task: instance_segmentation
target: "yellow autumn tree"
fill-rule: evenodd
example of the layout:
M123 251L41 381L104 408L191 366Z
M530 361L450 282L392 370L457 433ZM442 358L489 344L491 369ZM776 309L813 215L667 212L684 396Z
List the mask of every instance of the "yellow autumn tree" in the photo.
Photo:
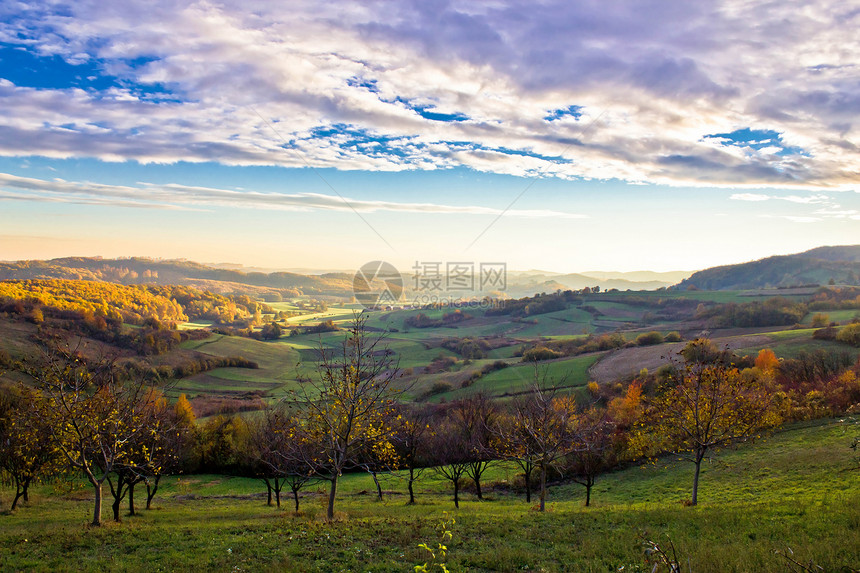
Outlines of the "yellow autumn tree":
M691 503L697 505L701 465L706 456L719 448L755 436L758 432L781 423L767 378L744 376L733 366L722 361L704 362L694 360L681 367L676 367L668 382L652 400L641 427L656 451L676 451L695 464Z

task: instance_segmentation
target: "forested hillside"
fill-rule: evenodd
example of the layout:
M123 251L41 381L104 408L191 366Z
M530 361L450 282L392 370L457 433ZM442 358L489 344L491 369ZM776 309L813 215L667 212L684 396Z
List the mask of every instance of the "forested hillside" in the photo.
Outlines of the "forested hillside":
M747 263L715 267L699 271L679 283L675 288L684 289L693 287L703 290L736 290L832 284L851 285L860 285L860 245L848 246L822 247L792 255L770 257Z
M0 280L59 279L103 281L129 285L136 284L179 285L195 286L219 292L244 292L268 295L277 299L305 295L321 295L344 296L351 293L352 277L343 274L305 275L286 272L262 273L212 267L194 262L179 260L159 260L144 258L107 259L83 257L72 257L41 261L21 261L0 263Z

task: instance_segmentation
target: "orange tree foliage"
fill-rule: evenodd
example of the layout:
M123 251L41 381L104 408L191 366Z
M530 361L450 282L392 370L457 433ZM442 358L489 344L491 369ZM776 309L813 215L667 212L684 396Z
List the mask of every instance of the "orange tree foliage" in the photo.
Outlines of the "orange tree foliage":
M624 429L630 428L638 420L642 413L642 382L639 380L634 380L628 387L624 397L618 397L614 398L609 402L608 409L608 414L615 424Z
M260 321L262 313L274 313L274 309L264 304L251 300L247 295L229 296L219 295L184 286L159 286L153 285L127 286L111 283L86 280L35 279L0 281L0 303L4 302L14 311L21 313L28 309L31 320L38 323L43 320L41 307L77 313L86 317L102 317L109 320L140 325L152 320L165 323L180 322L192 319L206 319L223 324L247 324ZM22 303L34 308L25 309Z
M271 314L275 312L270 306L252 300L246 295L234 295L226 296L179 285L171 285L163 286L149 285L145 287L147 292L178 302L190 319L204 319L227 325L258 319L261 313Z
M0 299L17 300L65 311L71 311L82 314L100 316L110 319L141 325L146 319L155 318L161 321L186 321L187 317L179 303L166 297L151 293L145 287L129 286L101 282L68 280L26 280L22 281L0 281Z
M763 429L774 426L781 422L775 406L768 377L744 376L734 367L719 361L714 363L688 362L684 368L677 368L668 382L652 400L641 427L640 439L645 438L655 451L674 451L688 454L687 458L695 464L695 468L691 504L696 505L701 464L708 453L739 440L752 437Z
M779 360L774 352L770 349L762 349L757 356L755 360L755 367L760 369L761 371L770 373L774 372L779 365Z

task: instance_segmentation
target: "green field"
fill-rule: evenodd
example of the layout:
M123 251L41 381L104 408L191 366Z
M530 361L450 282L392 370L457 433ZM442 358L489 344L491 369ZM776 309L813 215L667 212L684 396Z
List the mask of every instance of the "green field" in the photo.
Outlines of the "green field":
M0 571L273 571L320 572L341 571L406 572L426 558L419 543L435 544L439 534L434 528L446 511L455 517L447 562L451 572L516 571L651 571L644 561L643 540L674 545L684 570L699 573L792 571L778 552L790 550L797 561L830 571L852 571L860 567L860 472L847 444L860 428L856 421L832 421L793 428L721 456L703 468L699 506L686 508L681 502L689 497L692 465L667 459L644 467L634 466L599 478L589 509L583 506L583 488L573 483L551 487L547 514L540 514L510 487L516 471L499 465L486 476L492 487L483 503L466 494L459 510L454 510L447 484L431 476L418 483L418 506L405 506L404 484L398 475L384 479L385 501L374 501L370 477L350 474L342 479L335 523L325 524L323 486L314 486L302 494L302 513L294 516L288 499L281 510L266 506L261 481L221 476L189 476L167 479L151 511L94 529L88 526L92 494L85 488L37 486L30 500L13 513L0 513ZM8 504L10 489L0 488L1 501Z
M260 369L234 368L220 368L177 381L171 390L172 394L184 393L190 396L201 394L216 394L261 391L272 397L282 396L285 392L295 387L295 381L298 374L308 374L312 369L310 365L297 366L300 362L299 351L287 344L278 342L262 342L247 338L215 334L201 341L187 341L182 344L183 348L189 349L220 357L240 356L258 363Z
M740 354L754 354L766 347L772 350L781 358L795 358L803 352L809 353L818 350L823 350L829 352L843 352L851 354L856 358L860 353L859 349L834 341L812 339L812 335L817 329L808 328L804 329L792 329L765 333L772 341L763 345L756 345L744 348Z
M804 318L801 324L807 325L811 324L813 317L818 314L823 314L827 316L830 321L834 321L840 323L850 322L852 320L856 318L860 318L860 310L853 309L851 310L834 310L816 311L808 313Z
M535 374L535 368L533 364L518 364L511 367L491 373L479 379L469 390L476 391L484 391L493 396L498 396L525 391L529 389L533 383ZM538 367L539 376L546 376L547 383L563 387L575 387L584 386L588 381L588 370L599 358L598 354L583 356L540 363Z

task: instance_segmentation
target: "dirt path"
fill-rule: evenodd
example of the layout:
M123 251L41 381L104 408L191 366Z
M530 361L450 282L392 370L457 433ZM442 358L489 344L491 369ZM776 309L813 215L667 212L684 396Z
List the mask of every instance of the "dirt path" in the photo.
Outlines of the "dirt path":
M675 356L688 342L681 342L645 347L638 347L621 349L610 353L590 368L590 378L600 383L612 382L623 379L639 372L643 367L652 372L668 362L669 356ZM714 338L713 342L721 349L727 347L731 350L760 346L769 343L772 339L765 335L739 336Z

